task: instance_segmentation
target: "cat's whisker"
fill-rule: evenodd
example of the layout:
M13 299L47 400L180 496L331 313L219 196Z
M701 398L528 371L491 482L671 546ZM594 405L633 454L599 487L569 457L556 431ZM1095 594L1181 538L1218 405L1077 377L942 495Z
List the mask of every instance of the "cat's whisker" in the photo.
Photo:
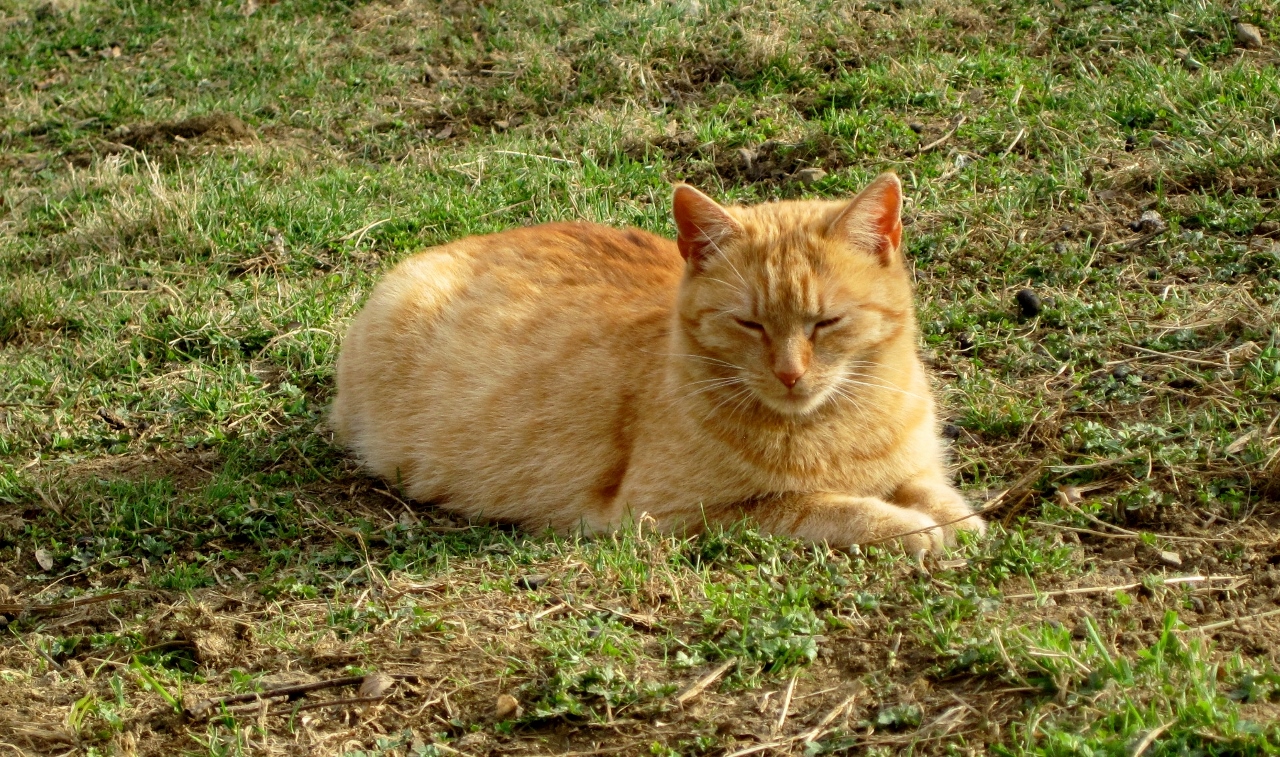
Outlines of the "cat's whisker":
M719 382L699 389L684 396L685 400L706 392L738 384L745 383L745 379L741 378L726 379Z
M886 386L900 388L899 384L903 382L872 374L864 373L855 370L845 371L844 376L871 381L876 381L881 382Z
M837 385L833 385L831 388L833 394L837 395L838 397L847 401L851 404L859 408L863 406L856 397Z
M896 374L901 375L906 372L901 368L887 365L882 363L871 361L850 361L844 365L849 368L870 368L880 370L884 370Z
M671 357L683 357L701 360L741 370L746 370L740 366L731 363L717 358L712 358L707 356L688 353L659 353L646 350L640 350L648 354Z
M749 395L753 390L749 387L748 387L737 392L722 400L714 406L710 410L703 420L707 420L722 406L728 402L740 397L745 394Z
M681 396L681 398L687 398L695 396L703 391L739 383L735 380L727 379L717 379L716 382L697 390ZM676 396L684 389L689 388L692 384L687 384L671 388L659 395L661 399L670 399Z
M731 408L726 417L728 419L732 419L737 412L747 406L753 396L753 392L749 392Z
M843 384L899 393L926 402L926 398L916 393L901 389L890 385L870 383L856 380L847 376L839 379L840 383Z

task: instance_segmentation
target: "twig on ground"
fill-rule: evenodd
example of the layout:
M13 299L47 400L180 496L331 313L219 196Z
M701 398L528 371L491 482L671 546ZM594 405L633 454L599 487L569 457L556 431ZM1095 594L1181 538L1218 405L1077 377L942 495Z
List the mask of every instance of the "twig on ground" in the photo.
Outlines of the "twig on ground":
M1103 593L1111 593L1143 587L1144 582L1135 582L1126 584L1102 586L1083 587L1045 592L1010 595L1005 597L1006 600L1043 598L1061 596ZM1169 586L1192 583L1237 580L1243 578L1239 576L1227 575L1205 576L1194 575L1168 578L1160 581L1160 585Z
M577 161L569 159L555 157L509 150L493 150L494 154L525 157L563 164L570 165L578 165Z
M697 698L726 672L739 661L735 658L731 658L705 675L676 696L676 703L682 706Z
M657 626L648 618L642 616L613 609L602 608L590 603L582 604L582 608L590 611L597 612L606 613L623 620L645 631L652 631L657 630Z
M961 116L954 126L946 133L937 139L919 148L916 152L917 155L925 153L940 146L950 139L967 120L967 116Z
M1122 347L1146 354L1163 357L1190 363L1221 368L1228 368L1228 366L1222 363L1184 356L1171 353L1161 352L1138 346L1125 343L1119 343Z
M44 605L0 604L0 614L11 615L42 615L54 613L142 593L152 593L144 590L132 591L111 592L112 593L85 598L77 598L61 602Z
M1165 233L1166 229L1161 229L1157 231L1153 231L1133 239L1121 242L1112 243L1105 246L1108 251L1115 252L1127 251L1141 247L1145 245L1157 237Z
M1138 741L1129 757L1139 757L1153 744L1156 739L1177 721L1171 720L1147 732L1142 739Z
M1251 615L1237 617L1226 620L1185 629L1188 631L1195 632L1204 632L1216 630L1236 625L1242 622L1280 615L1280 609L1277 609Z
M295 698L315 691L359 685L365 681L368 676L348 676L346 677L280 687L257 692L251 692L212 698L200 701L186 708L186 714L192 718L204 718L214 714L219 709L228 705L284 697ZM421 680L419 676L412 674L390 674L393 679L414 682Z
M1002 159L1008 156L1025 135L1026 131L1023 127L999 156Z
M824 715L814 727L794 737L793 741L808 742L814 741L825 732L828 726L863 694L865 687L859 682L854 687L852 692L834 708Z
M725 755L725 757L741 757L772 749L788 747L794 744L811 742L822 736L827 730L829 725L859 698L866 689L862 684L858 683L850 694L825 715L811 728L786 739L777 741L758 744Z
M798 676L798 671L791 678L787 687L782 701L779 715L773 729L775 733L780 732L784 725L789 712L790 705L794 692L795 686Z

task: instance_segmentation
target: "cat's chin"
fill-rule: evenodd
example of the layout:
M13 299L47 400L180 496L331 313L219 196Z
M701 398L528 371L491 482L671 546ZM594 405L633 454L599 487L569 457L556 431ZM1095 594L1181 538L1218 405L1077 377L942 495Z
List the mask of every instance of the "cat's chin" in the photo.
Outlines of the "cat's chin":
M810 414L826 401L826 392L813 392L801 395L790 393L778 396L764 396L760 398L763 404L771 410L781 415L796 418Z

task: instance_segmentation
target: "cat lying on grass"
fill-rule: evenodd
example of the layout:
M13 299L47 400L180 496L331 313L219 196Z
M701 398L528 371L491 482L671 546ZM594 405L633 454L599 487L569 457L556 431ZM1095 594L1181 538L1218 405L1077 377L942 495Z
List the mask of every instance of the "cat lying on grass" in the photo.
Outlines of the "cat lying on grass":
M898 539L912 554L940 550L960 530L983 531L984 525L948 480L927 371L919 359L912 287L901 253L901 185L896 176L884 173L850 202L798 201L723 207L690 186L676 186L673 211L679 237L674 242L637 229L618 229L586 223L556 223L468 238L422 252L402 262L379 284L350 328L341 350L332 420L338 436L375 475L400 484L408 495L464 515L561 530L607 531L647 514L665 531L686 532L747 516L765 530L841 547Z

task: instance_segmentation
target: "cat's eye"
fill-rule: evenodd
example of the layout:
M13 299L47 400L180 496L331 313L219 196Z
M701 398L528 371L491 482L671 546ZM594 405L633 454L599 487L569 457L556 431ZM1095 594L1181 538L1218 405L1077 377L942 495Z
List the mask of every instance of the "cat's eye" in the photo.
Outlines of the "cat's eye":
M822 328L827 328L835 325L841 321L841 317L833 317L818 322L814 324L815 329Z
M759 323L738 318L735 318L735 321L744 328L754 331L764 332L764 326Z

